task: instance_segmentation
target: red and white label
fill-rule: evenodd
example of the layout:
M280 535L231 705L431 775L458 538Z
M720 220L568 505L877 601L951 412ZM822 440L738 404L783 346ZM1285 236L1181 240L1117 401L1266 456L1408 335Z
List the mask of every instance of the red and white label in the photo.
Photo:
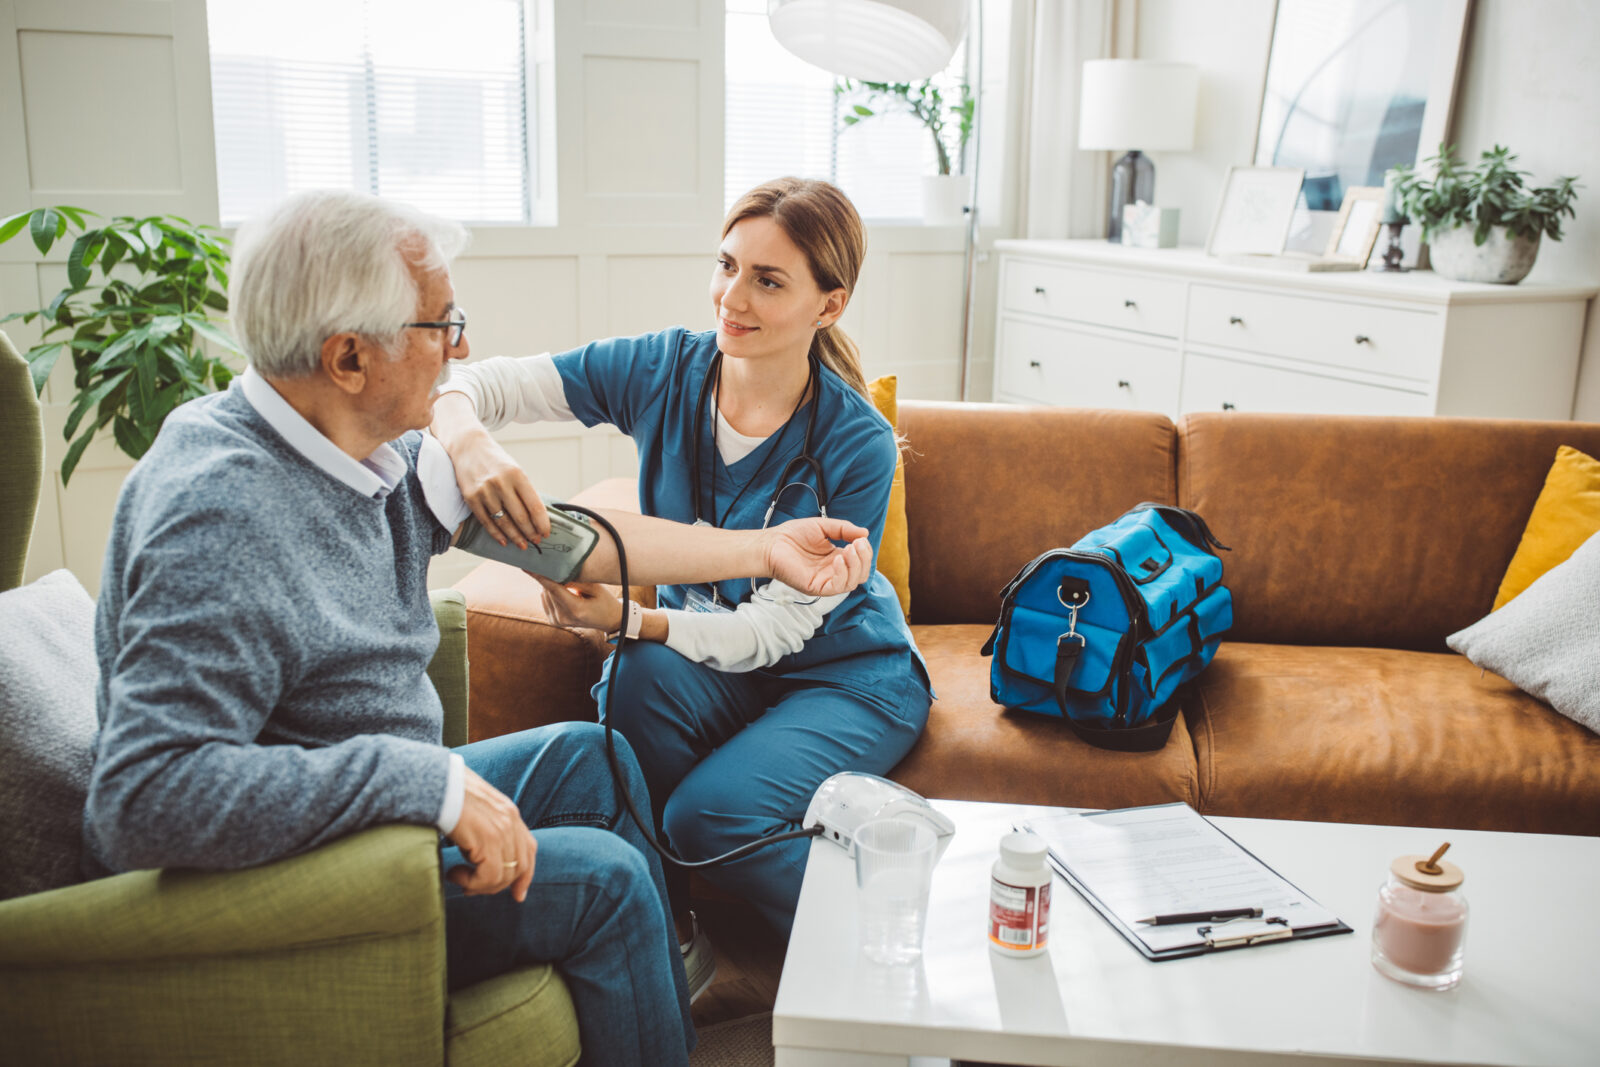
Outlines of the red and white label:
M989 937L994 944L1004 949L1020 951L1043 947L1047 944L1051 883L1035 887L1015 887L992 878Z

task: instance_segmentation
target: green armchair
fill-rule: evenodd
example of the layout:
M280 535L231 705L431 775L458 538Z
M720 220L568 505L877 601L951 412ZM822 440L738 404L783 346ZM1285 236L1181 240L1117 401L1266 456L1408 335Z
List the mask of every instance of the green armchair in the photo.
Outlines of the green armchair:
M575 1064L579 1054L576 1017L564 983L550 966L525 968L447 995L445 975L445 928L437 833L423 826L390 826L371 829L294 858L235 872L139 871L0 901L0 1063L118 1063ZM466 740L467 672L465 605L460 593L447 589L431 594L442 642L429 671L446 709L445 742L458 745ZM0 410L7 424L6 440L38 445L39 411L22 358L0 332ZM0 467L0 499L37 497L41 466ZM0 525L0 561L19 560L26 553L27 527ZM0 592L20 581L19 561L0 577Z

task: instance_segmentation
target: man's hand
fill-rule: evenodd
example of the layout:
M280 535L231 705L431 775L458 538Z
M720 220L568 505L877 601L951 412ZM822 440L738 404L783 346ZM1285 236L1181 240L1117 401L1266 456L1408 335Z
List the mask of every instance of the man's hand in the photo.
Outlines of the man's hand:
M460 817L450 838L475 865L475 869L455 866L446 876L470 895L495 894L510 887L516 902L524 901L533 877L537 845L535 839L522 820L520 812L510 799L468 768L465 772L465 795Z
M451 459L463 499L487 532L503 547L509 538L522 550L548 536L551 528L546 508L527 475L498 442L477 421L470 401L461 393L447 393L436 400L433 431Z
M850 592L871 575L872 554L867 530L840 519L815 517L792 520L762 531L762 548L767 574L802 593L812 596L832 596ZM849 541L844 548L837 548L832 541Z
M543 605L548 618L559 625L591 628L610 633L621 628L622 608L620 599L602 584L577 582L562 584L532 572L525 572L537 580L543 589Z

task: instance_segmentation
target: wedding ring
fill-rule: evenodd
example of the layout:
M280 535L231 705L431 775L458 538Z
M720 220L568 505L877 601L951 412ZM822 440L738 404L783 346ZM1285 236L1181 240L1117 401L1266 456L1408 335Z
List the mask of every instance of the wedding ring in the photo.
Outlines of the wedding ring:
M517 860L513 860L511 861L505 861L503 865L507 869L516 868L519 864Z
M491 518L498 519L504 518L506 514L504 510L500 510L492 513Z

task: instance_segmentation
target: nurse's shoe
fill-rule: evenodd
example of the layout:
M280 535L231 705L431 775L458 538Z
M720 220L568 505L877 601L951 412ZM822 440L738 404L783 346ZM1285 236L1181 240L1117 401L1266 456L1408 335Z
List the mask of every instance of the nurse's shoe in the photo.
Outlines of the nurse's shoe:
M691 911L692 936L689 941L679 943L685 969L691 1004L711 985L716 973L716 960L714 950L708 937L699 926L697 919Z

